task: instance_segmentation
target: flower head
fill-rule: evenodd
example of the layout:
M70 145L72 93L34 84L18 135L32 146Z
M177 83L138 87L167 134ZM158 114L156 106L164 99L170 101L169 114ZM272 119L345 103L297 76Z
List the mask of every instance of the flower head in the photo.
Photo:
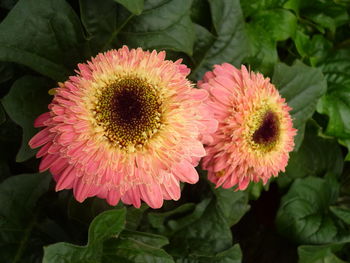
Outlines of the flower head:
M59 84L48 112L36 118L35 127L45 127L31 139L29 144L32 148L41 147L36 156L42 158L39 168L41 172L49 169L57 183L56 190L72 189L76 199L81 202L88 197L95 196L107 199L109 204L116 205L120 199L125 203L139 207L142 199L153 208L161 207L164 199L180 199L180 181L191 183L197 182L199 176L194 168L205 154L203 143L211 140L210 133L214 132L218 123L211 118L209 109L203 102L209 94L204 90L194 89L186 77L189 73L189 69L179 61L173 62L165 59L165 52L147 52L139 48L130 50L125 46L118 50L112 50L97 56L85 64L78 64L77 76L72 76L64 83Z
M238 185L238 189L245 190L250 181L257 182L261 179L265 184L271 176L277 176L280 171L284 171L289 158L289 152L294 148L294 138L296 131L292 126L292 120L289 113L290 109L268 78L264 78L261 74L248 71L244 65L240 70L227 63L221 65L216 65L212 72L207 72L202 80L198 84L200 88L207 90L210 94L206 102L214 114L219 123L219 127L213 136L213 141L206 146L207 155L203 160L203 168L207 170L209 179L218 186L228 188Z

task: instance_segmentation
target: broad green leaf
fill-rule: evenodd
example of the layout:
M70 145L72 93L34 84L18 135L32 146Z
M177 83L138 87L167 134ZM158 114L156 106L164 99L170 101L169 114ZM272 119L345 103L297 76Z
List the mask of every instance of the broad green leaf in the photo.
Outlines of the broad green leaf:
M311 118L316 108L316 105L320 97L326 92L327 86L325 78L320 70L305 65L299 61L296 61L293 66L288 66L282 63L279 63L275 65L272 81L279 90L281 95L292 109L291 114L293 118L293 124L294 128L298 129L298 134L295 139L296 146L295 147L295 151L299 148L303 139L301 135L303 135L306 121Z
M276 45L276 41L269 37L264 28L257 24L253 24L247 23L246 26L247 34L249 39L249 43L250 51L249 56L247 56L243 62L250 65L255 69L257 69L261 72L266 73L270 73L274 64L278 62L278 55Z
M1 215L0 220L10 224L19 225L24 222L25 223L27 218L32 214L37 201L40 196L48 190L50 180L50 176L46 174L24 174L22 175L13 176L8 178L0 184L0 213ZM0 233L3 234L4 229Z
M37 213L36 205L39 198L48 190L50 178L47 174L21 174L23 175L12 176L4 180L0 185L0 253L4 262L21 262L22 257L34 254L33 248L38 249L36 246L40 245L43 242L39 240L31 244L31 236L36 223L37 223Z
M318 136L319 129L310 123L307 127L304 140L297 152L292 152L290 155L290 159L286 168L286 173L288 177L293 178L304 177L310 175L317 176L321 176L328 173L340 176L343 170L343 155L338 143L333 139L328 139Z
M136 15L140 15L142 13L144 5L144 0L114 0L114 1L119 3L123 5L126 8L132 13Z
M338 1L328 0L310 0L306 1L298 0L289 0L284 4L284 8L290 9L294 11L297 15L302 17L301 23L305 23L308 27L312 27L315 28L322 33L325 33L325 29L329 29L334 33L336 28L342 25L347 22L348 18L348 14L346 10L346 3L342 4L342 0Z
M350 161L350 139L345 139L347 140L340 140L339 142L343 145L348 148L348 152L345 158L345 161Z
M213 64L220 64L225 62L233 64L236 66L240 65L243 59L248 53L249 51L247 47L248 43L245 29L244 28L244 21L240 6L239 0L210 0L209 2L216 39L206 50L201 52L198 57L195 57L196 64L193 70L191 77L197 80L201 78L207 70L212 70ZM206 33L205 40L207 44L211 42L210 36ZM200 37L196 41L202 42L204 38ZM200 42L197 46L203 45Z
M148 216L148 220L152 227L157 229L161 233L165 233L166 229L165 225L164 227L165 220L168 220L172 216L187 213L194 210L195 206L193 203L187 203L167 212L160 213L152 212L147 215Z
M195 35L194 28L190 18L191 0L156 0L145 2L143 13L137 16L126 14L121 11L118 16L118 27L121 28L117 38L119 42L135 48L140 46L144 49L156 49L160 50L167 49L169 50L183 52L189 55L192 55Z
M285 40L295 35L297 20L294 14L287 10L279 8L276 9L260 10L253 13L249 23L247 23L247 32L248 32L250 48L251 52L245 61L262 72L267 73L271 72L274 64L278 61L277 46L277 41Z
M226 220L216 208L215 202L213 199L206 208L201 218L188 226L175 233L170 239L169 252L177 258L185 258L189 255L196 254L206 256L210 256L227 249L232 246L232 236L229 225Z
M296 17L289 11L282 9L273 9L269 10L262 10L255 12L247 26L247 30L249 38L250 50L250 55L246 58L246 62L252 65L256 68L265 73L271 72L273 65L278 61L277 46L277 41L284 40L294 36L296 28Z
M241 263L242 261L242 253L239 245L237 244L232 247L228 249L213 256L202 256L190 255L189 257L184 260L184 262L193 263Z
M337 219L330 215L330 207L336 200L339 186L333 181L329 179L324 179L313 177L308 177L303 179L296 179L287 193L282 199L278 212L276 221L279 232L286 237L300 244L304 243L313 244L325 244L335 242L350 242L350 231Z
M83 33L80 22L78 18L70 6L63 0L20 0L10 12L0 25L0 61L6 61L13 62L27 66L38 72L55 80L64 80L72 71L78 62L83 61L89 55L87 50Z
M350 209L339 207L333 206L331 207L330 208L331 212L347 224L350 225Z
M44 248L44 254L43 263L59 262L77 262L86 263L106 262L102 261L103 242L109 238L118 236L125 226L126 209L114 209L102 213L93 220L89 228L89 233L88 244L85 246L79 246L68 243L63 243L63 242L50 245Z
M132 206L133 207L128 207L127 211L126 220L126 224L125 228L129 230L136 230L140 224L145 212L149 207L144 203L142 203L140 208L136 208Z
M313 0L309 1L301 1L300 3L301 5L300 10L303 16L319 26L318 29L324 34L324 29L328 29L332 32L335 33L337 27L347 23L349 16L345 7L341 5L335 3L331 0Z
M118 210L110 210L103 213L96 217L92 222L89 228L89 233L88 246L98 245L109 237L113 235L115 238L123 230L126 222L126 216L125 209Z
M333 253L339 250L343 245L344 244L331 244L329 245L321 245L317 246L305 245L299 246L298 249L299 263L347 263L339 258Z
M273 9L271 10L262 10L256 13L252 16L251 25L255 26L259 26L259 27L264 29L266 33L266 37L268 37L276 41L282 41L294 36L295 34L297 23L297 19L293 13L287 10L283 9Z
M317 108L318 112L329 116L329 121L326 130L326 135L334 136L342 139L346 139L350 138L350 76L348 72L350 71L350 50L338 50L335 54L331 54L319 67L322 71L328 83L328 88L327 92L319 101Z
M111 0L98 1L84 0L79 0L80 9L81 17L82 22L87 32L88 38L88 42L90 46L92 54L94 55L103 50L110 47L105 45L115 33L114 33L117 29L117 5L115 1Z
M246 26L247 34L249 39L250 53L245 59L243 63L251 65L255 69L259 69L259 71L265 73L269 73L274 65L278 60L278 55L276 45L276 41L269 37L264 28L257 24L253 24L247 23Z
M134 231L128 230L124 230L121 234L120 238L122 239L126 238L141 242L150 246L157 248L161 248L166 245L170 243L169 242L167 238L163 236L145 232Z
M13 77L14 71L12 64L7 62L0 62L0 84L9 80Z
M316 66L319 62L323 60L332 46L331 42L324 38L324 36L318 34L313 36L311 38L306 34L299 30L297 30L297 31L294 38L294 42L298 52L301 56L303 58L308 58L311 64L311 65Z
M245 17L252 16L257 12L263 10L271 9L280 8L288 1L286 0L262 0L258 1L254 0L243 0L241 2L243 13Z
M170 237L170 243L167 250L179 260L184 260L188 257L196 256L211 257L232 247L232 235L230 229L231 226L239 221L249 208L248 201L248 193L244 192L235 192L231 189L213 189L213 195L211 199L205 199L197 205L194 211L190 214L178 219L169 220L166 224L167 227L172 229L172 233L168 234Z
M231 189L225 189L221 188L214 188L212 189L216 197L217 201L217 208L226 220L229 226L232 226L236 224L250 208L248 204L248 194L243 191L235 191Z
M133 236L126 235L118 239L114 239L114 238L107 240L104 244L103 254L101 262L105 263L124 262L144 262L167 263L175 263L171 256L164 251L164 250L139 241L135 240Z
M2 103L10 118L22 127L23 133L22 145L17 155L16 160L17 162L21 162L27 160L35 154L35 150L30 149L28 142L34 134L38 132L38 129L35 129L33 125L34 121L38 116L46 111L50 98L48 91L53 83L43 78L31 76L24 76L16 81L13 85L8 95L3 98Z
M193 55L192 59L195 65L199 64L204 56L206 55L206 51L211 47L216 39L216 37L205 28L197 24L194 24L195 28L196 36L196 41L194 45ZM193 78L193 75L191 75L193 81L197 81L197 79Z
M299 17L299 13L300 1L302 0L289 0L285 1L285 2L283 6L286 9L288 9L293 10Z

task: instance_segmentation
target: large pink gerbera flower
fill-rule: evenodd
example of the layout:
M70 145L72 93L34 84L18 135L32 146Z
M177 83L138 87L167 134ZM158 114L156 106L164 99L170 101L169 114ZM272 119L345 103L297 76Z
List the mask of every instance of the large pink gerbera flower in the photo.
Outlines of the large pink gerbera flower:
M125 203L139 207L142 198L152 209L161 207L164 199L179 199L180 195L179 181L197 183L198 175L194 167L205 154L202 142L211 141L210 133L214 132L218 123L210 117L210 112L203 102L209 94L204 90L194 89L186 78L190 70L179 61L173 62L165 59L165 52L145 52L140 48L130 50L125 46L118 50L113 50L98 55L86 64L79 64L77 74L58 87L48 112L36 118L35 127L46 127L33 137L29 143L32 148L43 146L36 155L42 158L39 168L41 172L49 169L57 183L56 191L72 188L76 199L81 202L88 197L95 196L107 199L109 204L116 205L120 199Z
M277 176L279 172L284 170L289 158L289 152L294 148L294 138L296 131L292 126L292 121L289 111L291 110L285 102L269 79L249 71L243 65L240 70L226 63L221 65L216 65L214 70L205 74L203 81L198 82L199 87L211 93L206 102L214 114L219 123L219 127L214 135L214 140L206 147L207 155L203 160L203 168L207 170L209 179L218 186L228 188L238 185L238 189L245 190L250 181L257 182L261 179L265 184L271 176Z

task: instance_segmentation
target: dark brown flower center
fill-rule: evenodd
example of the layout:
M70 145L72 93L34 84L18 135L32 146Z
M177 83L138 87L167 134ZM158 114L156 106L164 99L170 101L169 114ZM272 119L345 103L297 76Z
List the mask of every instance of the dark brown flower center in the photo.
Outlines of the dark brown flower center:
M277 116L274 112L270 111L266 112L260 125L258 129L254 132L253 137L253 141L258 144L265 146L274 145L276 142L279 136L279 121Z
M131 145L135 147L141 147L157 132L161 125L162 112L160 99L157 90L151 85L142 79L136 78L126 78L115 83L105 88L99 96L95 111L95 117L99 126L104 127L105 135L112 143L116 144L121 148L125 148Z

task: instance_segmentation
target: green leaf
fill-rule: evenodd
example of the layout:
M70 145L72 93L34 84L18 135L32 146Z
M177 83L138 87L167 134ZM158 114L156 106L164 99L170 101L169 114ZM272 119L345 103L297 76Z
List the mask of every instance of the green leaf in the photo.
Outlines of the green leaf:
M213 256L200 256L190 255L190 257L184 262L193 263L241 263L242 261L242 253L239 244L237 244L232 247L228 249Z
M79 61L84 61L89 54L87 52L83 33L80 22L78 18L70 6L63 0L20 0L10 12L0 25L0 60L18 63L29 67L38 72L55 80L63 80L68 76Z
M329 206L334 203L337 197L338 187L337 183L331 180L312 177L308 177L303 179L296 179L287 193L282 199L278 212L276 221L279 232L286 237L298 243L319 244L325 244L335 242L350 242L350 231L337 219L330 215Z
M10 118L23 128L23 134L22 145L17 155L16 160L18 162L22 162L30 158L35 154L35 150L30 149L28 142L34 134L38 132L38 130L34 128L33 124L35 119L41 114L45 112L50 99L48 92L49 88L52 87L52 82L46 79L32 76L24 76L16 81L13 85L8 95L3 98L2 102L4 107Z
M236 66L240 65L243 59L249 53L246 32L244 28L244 21L240 6L239 0L209 0L212 19L216 34L216 39L205 51L200 53L198 57L195 57L196 64L191 76L192 79L200 79L206 71L211 70L214 64L219 64L225 62L233 64ZM207 33L205 38L211 38ZM202 42L202 37L196 41ZM205 41L210 43L211 39ZM199 43L198 45L203 45Z
M117 236L124 228L126 221L126 216L125 209L118 210L110 210L103 213L96 217L91 224L89 228L89 233L88 246L93 246L102 242L112 235Z
M244 192L236 192L231 189L215 189L212 186L213 196L211 199L205 199L200 202L192 213L181 218L170 220L164 224L173 231L169 234L170 238L170 243L167 250L179 260L184 260L191 256L196 257L200 256L207 257L212 257L232 247L232 236L230 228L233 224L237 223L249 208L248 201L248 193Z
M271 9L280 8L288 1L286 0L262 0L258 1L252 0L243 0L245 1L241 1L242 9L245 16L246 17L253 15L257 12L262 10Z
M3 224L5 222L10 224L19 225L24 222L32 214L37 201L41 195L47 191L49 186L50 178L47 174L23 174L21 175L13 176L8 178L0 184L0 218ZM4 233L4 229L0 233Z
M332 46L331 42L324 38L324 36L320 35L319 34L315 35L311 38L306 34L299 30L297 30L297 31L294 38L294 42L296 46L298 53L304 58L308 58L311 64L311 65L316 66L319 62L323 60Z
M345 158L345 161L350 161L350 139L346 139L348 140L340 140L339 142L343 145L348 148L348 152Z
M119 3L123 5L126 8L132 13L136 15L140 15L142 13L144 5L144 0L114 0L114 1Z
M78 246L67 243L58 243L44 247L44 254L43 263L59 262L75 262L79 263L106 262L101 260L102 256L103 244L104 241L114 236L118 236L124 228L125 224L126 209L113 209L100 214L92 222L89 228L89 233L88 244L85 246Z
M81 17L82 22L87 32L88 36L89 43L91 50L92 54L94 55L101 51L104 51L106 43L110 40L111 36L117 28L117 4L112 0L97 1L85 0L79 0L80 9Z
M211 47L216 39L216 37L205 28L197 24L194 24L195 28L196 36L196 41L194 45L193 55L192 59L195 65L200 63L202 58L206 55L206 51ZM197 79L193 78L192 74L191 77L193 81L197 81Z
M171 256L164 251L164 250L157 247L154 247L144 243L136 240L131 236L125 236L118 239L110 239L104 243L103 257L101 262L105 263L124 262L144 262L175 263Z
M317 263L321 262L328 263L347 263L339 258L333 253L339 250L343 245L344 244L328 244L330 245L325 245L315 246L307 245L299 246L298 249L299 263Z
M299 13L300 1L302 0L289 0L285 1L285 2L283 6L286 9L288 9L293 10L299 17Z
M276 44L276 41L269 37L267 33L264 28L262 28L259 24L255 24L248 23L246 26L248 37L249 38L250 54L245 58L244 63L251 65L255 68L264 73L269 73L272 69L273 65L278 62L278 56Z
M283 9L274 9L270 10L263 10L258 12L254 14L250 23L254 26L258 26L264 29L267 34L265 35L276 41L282 41L294 36L295 34L297 24L297 20L294 14L287 10Z
M350 71L350 50L340 50L333 54L332 54L319 66L328 82L328 88L327 92L320 100L317 106L317 110L318 112L329 116L329 121L326 130L326 135L334 136L342 139L346 139L350 138L350 76L348 72Z
M235 191L231 189L225 189L221 188L214 188L212 189L216 197L217 201L217 209L221 212L223 216L226 220L229 226L232 226L236 224L250 208L248 204L248 194L243 191Z
M288 66L282 63L279 63L275 65L272 81L279 90L282 97L285 98L288 104L292 109L291 114L293 118L293 124L294 128L298 129L298 134L295 140L296 142L295 151L299 148L303 139L301 135L303 135L306 121L311 118L316 108L316 105L320 97L326 92L327 84L322 73L319 69L312 68L305 65L299 61L296 61L293 66Z
M120 31L117 37L120 42L129 46L130 47L141 47L144 49L156 49L160 50L167 49L169 50L183 52L189 55L192 55L195 34L193 25L190 18L190 10L192 1L188 0L156 0L154 1L146 1L144 7L143 13L138 16L131 15L120 12L118 18L118 24Z
M161 248L166 245L170 243L169 242L167 238L163 236L145 232L134 231L128 230L124 230L121 235L121 239L128 238L128 239L132 239L136 241L141 242L150 246L152 246L156 248Z
M142 219L144 215L144 212L149 208L146 204L142 203L140 208L136 208L132 206L133 207L128 207L127 211L126 220L126 224L125 228L129 230L136 230L141 222Z
M258 10L253 13L250 21L247 25L247 30L249 38L250 51L251 51L245 61L262 72L266 73L270 73L274 64L278 61L277 46L277 41L285 40L295 35L297 20L294 14L287 10L279 8L266 10Z
M334 206L330 207L331 212L335 215L340 219L345 222L345 223L350 225L350 209L339 207Z
M0 62L0 84L5 82L9 80L13 77L14 71L12 64L7 62Z
M237 244L231 248L225 251L218 253L215 257L213 261L213 263L238 263L242 262L242 253L239 245Z
M339 176L343 170L343 157L341 149L336 141L331 139L326 139L318 136L319 128L309 124L307 127L304 140L301 146L297 152L292 152L290 155L290 159L286 168L286 174L291 178L305 177L306 175L321 176L327 173Z
M15 262L20 260L23 256L23 254L32 255L34 251L28 247L38 245L38 241L34 244L30 244L30 237L37 220L36 209L36 205L38 200L48 189L51 177L46 174L21 174L23 175L12 176L4 180L0 185L0 250L3 262Z
M187 213L194 210L195 206L193 203L187 203L167 212L160 213L152 212L147 215L148 216L148 220L152 227L157 229L160 233L164 233L166 232L166 228L164 225L165 221L172 217L172 216Z
M349 18L347 11L345 7L341 5L335 4L334 1L329 0L323 1L325 0L314 0L310 1L301 1L301 11L304 17L310 20L319 26L318 29L324 34L324 29L328 29L332 32L335 33L337 27L342 26L340 25L346 24Z
M168 250L170 253L178 258L185 258L191 254L195 254L209 256L227 249L232 246L232 235L230 231L230 227L220 211L217 210L215 199L210 200L203 200L197 207L193 214L184 218L191 222L186 225L179 225L182 227L177 228L170 240L170 245ZM168 222L171 223L175 226L175 222Z

